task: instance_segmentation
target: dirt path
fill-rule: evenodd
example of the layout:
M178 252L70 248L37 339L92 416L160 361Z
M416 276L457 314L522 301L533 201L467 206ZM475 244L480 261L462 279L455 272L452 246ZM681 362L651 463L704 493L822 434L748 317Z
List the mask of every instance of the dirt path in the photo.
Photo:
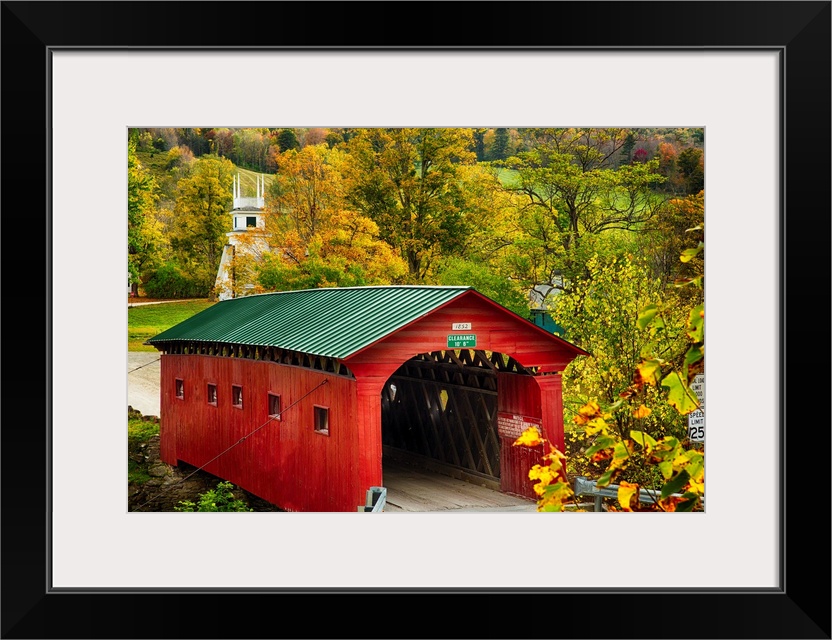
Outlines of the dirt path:
M160 399L159 395L160 379L160 352L134 352L128 351L128 405L144 415L160 417ZM128 308L140 306L170 303L202 301L204 299L176 299L128 298Z
M195 302L202 302L206 299L201 298L183 299L156 299L134 298L132 299L128 299L128 308L149 305L172 303Z

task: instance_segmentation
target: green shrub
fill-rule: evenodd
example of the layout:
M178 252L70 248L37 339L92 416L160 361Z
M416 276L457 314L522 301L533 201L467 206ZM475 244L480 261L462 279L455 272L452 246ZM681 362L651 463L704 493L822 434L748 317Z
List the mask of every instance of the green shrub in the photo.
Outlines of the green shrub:
M249 512L254 510L249 508L244 501L236 498L232 492L233 487L232 483L225 481L220 481L215 490L210 490L200 494L198 504L188 500L183 501L179 501L179 506L174 507L175 511L186 512Z
M206 297L209 293L201 283L184 273L179 266L174 263L167 263L155 271L144 285L145 294L152 298L177 299Z
M143 416L140 412L128 407L128 483L142 484L150 480L146 462L140 462L145 453L144 449L152 438L159 435L159 419L153 416ZM136 455L140 456L139 460L135 459Z
M139 444L143 442L147 442L151 437L159 434L159 422L157 418L131 415L128 414L128 439L131 444Z

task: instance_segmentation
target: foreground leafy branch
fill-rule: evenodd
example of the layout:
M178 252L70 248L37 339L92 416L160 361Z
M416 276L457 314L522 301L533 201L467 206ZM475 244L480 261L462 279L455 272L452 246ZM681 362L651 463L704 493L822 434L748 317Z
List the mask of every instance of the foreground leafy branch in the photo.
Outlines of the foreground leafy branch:
M610 510L633 511L692 511L701 507L704 494L704 451L698 445L671 435L656 439L639 426L653 411L648 404L647 388L662 389L665 400L682 416L701 407L689 384L704 368L704 301L690 311L686 325L687 349L677 354L667 346L676 338L668 335L662 304L650 304L641 309L637 327L648 332L650 339L642 350L631 381L614 402L603 404L593 400L583 405L572 421L594 440L583 455L591 462L605 464L604 470L596 480L596 487L607 487L631 467L654 468L661 483L658 499L642 505L638 498L641 485L622 479L618 484L618 506ZM538 499L538 511L562 511L574 494L565 477L565 455L543 439L535 427L530 427L513 444L517 446L549 446L549 452L543 456L543 464L536 465L528 472ZM703 289L703 275L675 281L675 286L692 286ZM683 252L680 259L686 263L704 250L704 242L699 242L697 247ZM703 231L702 225L688 231Z

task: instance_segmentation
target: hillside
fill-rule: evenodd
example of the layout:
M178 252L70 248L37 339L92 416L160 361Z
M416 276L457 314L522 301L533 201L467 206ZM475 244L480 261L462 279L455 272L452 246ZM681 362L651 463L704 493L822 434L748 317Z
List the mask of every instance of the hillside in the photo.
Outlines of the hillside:
M136 155L143 167L149 171L160 187L163 195L163 199L172 199L177 178L175 168L180 165L177 160L172 159L167 151L137 151ZM234 173L240 175L243 193L244 197L248 195L254 196L256 192L255 180L257 175L264 175L267 189L272 183L275 175L266 173L261 174L238 166L232 162L234 166Z
M256 177L261 175L265 176L266 190L273 182L275 177L274 174L260 173L240 168L235 165L235 172L240 175L240 179L242 187L242 192L244 196L249 195L254 195L256 192Z

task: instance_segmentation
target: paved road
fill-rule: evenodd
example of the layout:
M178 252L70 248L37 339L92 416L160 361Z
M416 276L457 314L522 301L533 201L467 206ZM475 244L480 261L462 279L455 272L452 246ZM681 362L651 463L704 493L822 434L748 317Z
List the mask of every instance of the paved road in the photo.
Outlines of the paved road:
M146 415L160 416L160 353L155 352L128 352L128 405Z
M197 298L195 299L187 299L165 300L155 300L139 302L134 302L128 301L128 308L136 307L140 306L161 304L170 303L195 302L202 302L206 300L201 298Z
M128 351L128 405L146 415L160 416L160 369L160 352L132 352ZM189 302L203 299L134 301L128 300L128 308L140 306L173 302Z

